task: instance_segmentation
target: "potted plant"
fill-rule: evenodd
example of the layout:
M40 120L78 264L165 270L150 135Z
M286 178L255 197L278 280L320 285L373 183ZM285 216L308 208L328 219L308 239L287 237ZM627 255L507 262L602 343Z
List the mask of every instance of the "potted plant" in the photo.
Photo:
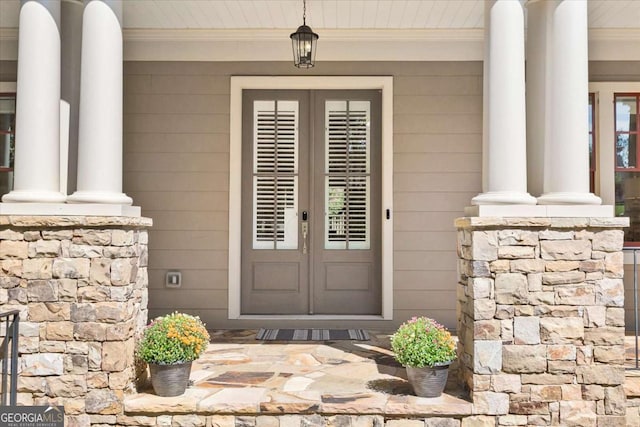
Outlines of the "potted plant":
M414 317L401 325L391 337L391 344L396 360L406 368L409 381L413 388L416 395L423 397L437 397L441 395L447 380L449 366L456 357L456 344L449 331L434 320L426 317Z
M192 361L198 358L206 348L210 338L205 326L198 317L176 312L171 314L154 319L145 329L137 350L138 357L149 365L152 385L156 394L160 396L177 396L183 394L188 384Z

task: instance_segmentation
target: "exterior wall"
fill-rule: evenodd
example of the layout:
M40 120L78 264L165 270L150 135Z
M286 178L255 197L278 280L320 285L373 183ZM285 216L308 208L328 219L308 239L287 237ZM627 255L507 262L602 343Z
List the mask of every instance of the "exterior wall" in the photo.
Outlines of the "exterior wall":
M124 393L132 391L136 370L134 359L135 339L147 322L147 230L152 222L145 218L2 216L0 220L0 312L20 310L18 403L22 405L62 405L65 409L65 425L116 424L116 416L122 414Z
M470 390L475 414L511 416L510 425L624 426L626 411L624 385L624 311L622 229L629 221L625 218L463 218L457 220L460 267L460 280L458 286L460 372L463 381Z
M128 62L125 66L125 133L124 189L154 222L150 243L150 312L152 316L175 310L185 310L200 315L209 326L218 328L256 326L257 322L227 321L227 276L229 141L229 91L231 75L283 75L394 75L394 265L394 323L372 322L367 326L380 328L391 327L414 315L426 314L455 329L455 286L456 276L454 219L462 214L463 209L481 189L482 64L477 62L320 63L312 70L301 73L288 63L244 63ZM164 275L168 269L180 269L184 275L182 289L164 288Z
M427 314L455 329L455 298L452 284L456 281L453 220L481 189L481 154L482 66L480 62L319 62L315 69L299 72L289 63L130 62L125 64L125 138L124 189L155 223L150 251L151 314L156 315L176 309L187 310L198 314L208 323L217 327L245 327L242 322L230 322L226 319L227 287L229 76L246 74L315 75L394 75L394 138L395 270L394 274L395 324L415 314ZM640 79L640 61L591 61L590 81L636 81ZM164 288L164 274L169 268L183 271L183 287L177 290ZM0 61L0 81L15 81L16 61ZM630 284L626 278L627 301L631 303ZM378 322L371 326L385 327Z

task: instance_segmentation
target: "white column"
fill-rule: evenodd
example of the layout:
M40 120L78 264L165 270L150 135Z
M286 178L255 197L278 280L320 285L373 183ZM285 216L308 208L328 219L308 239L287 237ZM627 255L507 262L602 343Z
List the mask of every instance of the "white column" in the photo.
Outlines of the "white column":
M60 65L61 46L60 35L60 0L30 0L22 2L20 10L16 118L16 133L14 190L3 196L2 202L33 202L56 203L65 201L65 196L59 190L59 149L60 127Z
M489 81L483 87L489 90L482 95L487 99L485 113L489 115L483 121L485 128L485 143L483 149L483 193L471 199L474 205L517 204L535 204L536 200L527 193L526 172L526 143L524 49L524 14L520 2L513 0L485 0L485 16L488 16L488 43L485 43L485 55L488 71L483 77Z
M62 61L61 74L61 98L69 104L69 130L67 160L68 169L61 171L63 175L66 173L68 184L64 194L72 194L76 189L76 182L78 135L78 125L80 90L81 51L82 39L82 25L83 3L74 1L62 1L61 6L61 19L62 23L61 34L62 51L61 55Z
M537 197L543 193L544 185L544 161L545 127L546 123L545 116L546 105L545 90L546 64L546 20L545 1L529 0L527 4L526 70L526 110L527 132L527 181L529 193Z
M122 192L123 73L123 46L121 20L122 16L122 2L118 0L86 0L83 19L79 132L77 191L67 199L70 203L102 203L130 205L133 200Z
M490 41L490 9L491 3L485 0L484 5L483 52L483 104L482 108L483 114L482 131L482 187L483 191L487 191L489 178L489 174L485 172L489 170L489 164L488 160L489 156L489 95L489 66L491 58L489 54L490 48L489 39Z
M538 198L538 204L601 204L601 199L589 192L588 123L587 107L588 103L588 67L587 0L550 0L544 2L547 24L546 125L546 137L544 157L544 194Z

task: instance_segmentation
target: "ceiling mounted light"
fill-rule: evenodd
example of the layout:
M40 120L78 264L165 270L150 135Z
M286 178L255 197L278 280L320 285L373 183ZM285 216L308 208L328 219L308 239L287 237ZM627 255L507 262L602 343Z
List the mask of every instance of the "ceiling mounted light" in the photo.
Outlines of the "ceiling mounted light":
M317 41L319 37L318 34L314 33L310 27L306 25L306 0L303 0L303 25L299 26L297 30L289 36L292 40L292 44L294 59L294 65L299 68L312 68L315 63L315 58Z

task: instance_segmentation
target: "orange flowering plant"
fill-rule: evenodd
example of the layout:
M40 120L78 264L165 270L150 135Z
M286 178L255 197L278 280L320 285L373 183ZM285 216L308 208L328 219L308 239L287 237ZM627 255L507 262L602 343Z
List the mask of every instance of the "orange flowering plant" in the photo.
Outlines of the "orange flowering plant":
M198 358L206 348L210 338L205 326L198 317L182 313L174 313L154 319L145 329L137 351L138 357L145 362L163 365L180 363L192 361Z
M417 368L439 366L448 364L456 358L456 343L448 330L434 320L426 317L414 317L403 323L391 337L391 345L397 361L404 366Z

